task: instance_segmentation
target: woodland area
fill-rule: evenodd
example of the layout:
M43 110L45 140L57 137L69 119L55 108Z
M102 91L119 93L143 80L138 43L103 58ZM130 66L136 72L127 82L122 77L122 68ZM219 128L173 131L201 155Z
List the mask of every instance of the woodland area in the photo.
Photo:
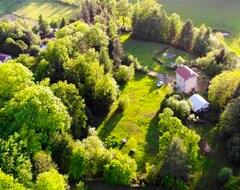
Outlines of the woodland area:
M38 24L34 26L23 20L0 19L0 52L11 55L13 59L0 65L0 171L0 189L13 189L17 190L32 189L40 190L44 189L55 190L73 189L80 190L87 189L85 182L95 180L114 185L136 185L152 189L195 189L198 184L208 158L200 149L201 136L189 126L201 122L201 117L214 126L214 134L226 144L226 159L232 164L233 168L223 167L215 177L219 179L217 188L228 190L240 189L240 177L237 172L240 165L240 132L239 128L240 118L240 57L230 49L221 33L215 32L204 24L199 28L194 26L191 20L182 21L179 15L175 13L168 15L158 2L151 0L142 0L134 5L126 0L84 0L80 1L68 0L60 1L78 8L78 13L75 18L67 19L63 18L55 19L50 21L39 14ZM140 150L131 147L127 154L123 150L127 140L137 147L142 145L133 138L119 139L109 135L118 122L103 126L99 125L101 119L108 123L107 116L114 107L114 115L120 120L127 108L135 105L130 96L124 94L130 82L143 78L150 84L152 79L149 75L149 68L134 56L124 50L120 37L127 33L132 40L161 43L190 53L198 58L191 60L186 60L181 57L176 58L178 65L184 64L196 68L201 71L209 82L206 95L211 105L211 111L203 116L191 113L191 104L184 99L184 94L172 91L167 85L158 90L154 96L160 96L156 114L148 116L154 122L139 122L139 126L147 127L152 126L157 131L154 135L157 139L153 144L157 152L146 156L145 160L137 159L145 156L139 155Z

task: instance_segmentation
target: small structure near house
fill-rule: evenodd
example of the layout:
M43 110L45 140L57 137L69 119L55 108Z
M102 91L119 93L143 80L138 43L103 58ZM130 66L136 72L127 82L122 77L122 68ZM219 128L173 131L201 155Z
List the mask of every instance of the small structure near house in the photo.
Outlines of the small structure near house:
M4 63L7 61L12 59L13 58L9 55L0 53L0 60L3 64Z
M192 95L189 99L189 100L192 104L192 108L191 109L196 113L207 111L209 107L209 102L206 101L203 97L198 94L196 94Z
M177 89L178 89L186 93L188 93L192 91L194 89L196 89L197 85L197 80L198 74L188 67L183 65L182 65L175 71L176 73L176 85Z

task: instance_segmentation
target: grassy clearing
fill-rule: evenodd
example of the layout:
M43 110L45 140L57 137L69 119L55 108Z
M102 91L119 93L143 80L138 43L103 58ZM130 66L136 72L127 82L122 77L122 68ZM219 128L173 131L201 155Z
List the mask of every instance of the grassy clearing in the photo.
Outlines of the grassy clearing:
M0 2L0 16L3 16L7 14L16 14L16 15L28 18L35 20L37 20L39 15L42 14L43 18L50 20L52 19L61 18L71 18L75 16L77 11L77 8L73 6L63 4L58 2L46 0L26 0L22 1L14 0L10 0L12 1L8 1Z
M151 42L147 42L136 40L131 39L129 38L130 34L125 34L121 36L121 41L123 44L124 51L125 51L134 56L137 57L141 64L153 70L157 71L161 73L165 73L172 74L171 71L168 70L160 64L156 62L153 58L153 56L157 54L160 51L164 49L169 46L166 44L162 44ZM197 57L187 52L173 48L172 47L166 52L173 53L177 56L173 59L165 59L160 55L156 58L158 58L163 62L169 63L174 62L177 57L180 56L187 60L192 60L197 58Z
M136 74L135 78L126 85L122 91L121 96L128 95L131 101L129 106L122 112L117 111L117 104L113 106L113 107L105 120L98 129L99 137L103 140L110 136L115 136L120 141L124 138L128 139L127 143L122 147L122 151L127 154L128 154L131 149L135 149L136 151L134 157L140 166L139 170L144 170L145 162L153 162L158 151L159 146L158 119L158 112L160 108L161 103L164 98L166 94L170 92L169 88L166 86L159 88L155 87L158 81L157 79L153 79L143 74L137 73Z
M157 58L159 60L164 63L166 63L170 64L171 62L175 62L176 58L178 58L178 56L181 56L183 59L188 60L193 60L197 58L197 56L194 56L194 55L184 51L178 49L172 48L170 48L164 52L163 53L158 55ZM167 55L175 55L175 57L171 58L166 58Z
M240 0L231 0L227 1L223 0L170 0L160 0L160 2L169 15L170 14L175 12L181 16L181 18L185 20L189 18L193 21L195 26L200 26L203 22L208 26L212 27L214 29L219 29L227 31L236 36L240 34L240 21L239 23L240 13L239 9L240 5Z

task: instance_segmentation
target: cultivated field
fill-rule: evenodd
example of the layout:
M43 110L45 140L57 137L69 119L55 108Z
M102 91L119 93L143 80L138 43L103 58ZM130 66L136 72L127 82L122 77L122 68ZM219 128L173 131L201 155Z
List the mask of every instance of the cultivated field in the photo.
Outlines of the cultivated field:
M204 23L214 29L219 29L224 30L229 32L233 35L236 36L240 34L240 24L239 20L240 16L240 0L160 0L160 2L169 15L174 12L180 15L183 20L190 19L192 20L195 26L199 26Z
M0 16L2 16L12 14L22 17L31 19L36 20L37 20L39 15L42 14L43 18L49 20L57 18L71 18L75 16L77 11L77 8L73 6L68 5L53 1L45 0L11 0L7 1L0 1Z

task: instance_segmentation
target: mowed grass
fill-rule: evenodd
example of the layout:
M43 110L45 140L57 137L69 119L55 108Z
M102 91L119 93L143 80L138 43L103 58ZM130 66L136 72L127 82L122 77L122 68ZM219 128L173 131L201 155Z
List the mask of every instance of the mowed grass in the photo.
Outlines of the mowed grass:
M139 170L144 170L145 162L154 162L159 148L158 116L161 103L164 98L171 90L165 85L160 88L155 87L159 79L154 79L149 77L144 74L136 73L135 78L126 85L122 91L121 96L129 95L130 100L130 104L123 112L117 111L117 103L114 105L103 123L102 123L98 129L98 134L100 138L104 141L107 137L111 136L115 136L120 141L124 138L128 139L127 143L121 148L122 152L128 154L131 149L136 150L134 157L139 165Z
M240 0L160 0L159 2L163 5L163 9L165 9L169 15L175 12L181 16L182 20L190 19L193 21L194 25L199 27L203 23L204 23L214 29L218 29L223 30L230 32L234 36L238 36L240 33L240 24L239 20L240 16Z
M12 1L8 1L0 2L0 16L3 16L7 14L16 14L16 15L28 18L35 20L38 20L40 13L43 17L43 18L48 20L62 18L73 18L76 16L77 8L73 6L63 4L58 2L46 0L25 0L20 2L16 0L10 0Z
M125 34L121 36L121 41L123 44L124 51L136 57L137 57L141 64L142 65L147 66L148 68L161 73L165 73L172 74L172 72L168 70L163 66L154 60L153 57L155 55L159 52L163 50L170 45L151 42L147 42L136 40L130 39L130 35L129 34ZM173 59L166 59L160 56L163 54L160 54L157 58L164 63L169 63L174 62L177 57L180 56L187 60L192 60L197 58L197 57L187 52L171 47L165 52L168 52L176 55L177 56Z
M136 40L130 39L130 35L128 34L126 34L121 36L121 41L123 44L124 51L138 58L138 59L142 65L147 66L148 66L148 68L159 72L163 72L164 70L164 68L158 63L153 59L153 56L157 54L160 51L169 46L165 44L154 43L152 42L147 42Z
M196 59L198 57L194 55L184 51L178 49L172 48L170 48L164 52L163 53L158 55L157 58L159 60L164 63L166 63L170 64L171 62L175 62L175 60L179 57L177 56L181 56L183 59L191 61L192 60ZM165 56L163 56L169 54L167 55L171 54L169 55L174 55L176 56L172 58L168 58Z

